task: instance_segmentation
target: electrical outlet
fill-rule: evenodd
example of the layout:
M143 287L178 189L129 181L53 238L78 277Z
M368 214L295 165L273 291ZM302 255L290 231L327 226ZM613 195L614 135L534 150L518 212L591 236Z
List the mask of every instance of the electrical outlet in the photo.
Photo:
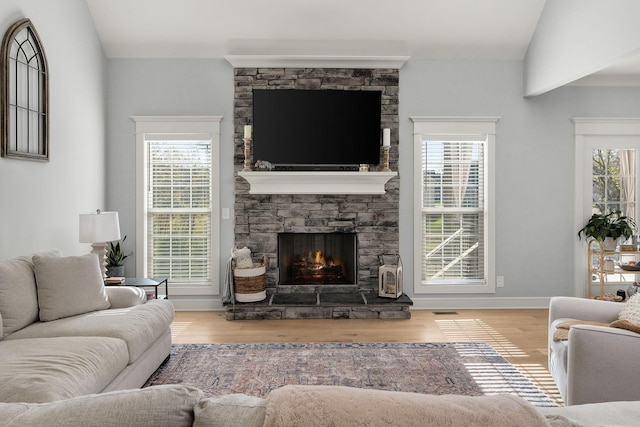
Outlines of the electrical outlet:
M504 276L497 276L496 279L496 286L500 288L503 288L504 286Z
M230 209L228 208L222 208L222 219L230 219Z

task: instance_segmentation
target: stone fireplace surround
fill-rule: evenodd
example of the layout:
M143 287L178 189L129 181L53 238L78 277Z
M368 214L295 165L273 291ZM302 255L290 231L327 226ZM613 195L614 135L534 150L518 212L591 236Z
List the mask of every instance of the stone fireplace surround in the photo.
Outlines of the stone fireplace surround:
M377 297L379 256L385 254L396 254L399 250L398 211L399 197L399 177L395 176L388 181L385 194L249 194L250 184L238 174L244 166L243 128L247 124L252 124L252 92L253 88L268 89L305 89L380 90L382 94L382 128L391 128L390 168L397 172L398 145L398 70L389 68L378 69L326 68L234 68L234 97L235 243L237 247L249 246L256 258L267 257L267 300L257 303L238 303L227 306L227 319L334 318L409 318L411 301L405 294L397 300ZM358 254L357 258L358 270L357 284L337 289L333 285L305 286L278 286L277 253L277 233L327 233L332 232L357 233Z

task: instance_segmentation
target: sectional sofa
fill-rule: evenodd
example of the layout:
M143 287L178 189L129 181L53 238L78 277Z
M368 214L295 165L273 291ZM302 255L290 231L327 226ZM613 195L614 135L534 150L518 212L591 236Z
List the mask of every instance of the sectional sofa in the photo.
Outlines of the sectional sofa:
M104 287L97 257L93 254L65 257L55 250L0 261L0 402L51 402L89 394L141 387L149 377L170 354L171 342L170 325L174 316L174 308L169 300L147 300L143 289L123 286Z
M401 426L468 426L579 427L602 426L637 426L640 419L640 406L635 402L615 402L554 408L537 408L518 396L507 395L479 396L474 397L453 395L439 396L332 386L287 386L274 390L265 398L234 394L207 399L201 390L183 385L169 385L83 396L46 404L0 403L0 425L8 427L65 426L102 427L106 426L169 427L192 426L196 427L213 426L225 427L360 426L376 427Z

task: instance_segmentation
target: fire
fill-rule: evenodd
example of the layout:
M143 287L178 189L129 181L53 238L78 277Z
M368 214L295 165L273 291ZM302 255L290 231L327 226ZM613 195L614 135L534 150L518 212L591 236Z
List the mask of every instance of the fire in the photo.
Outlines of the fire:
M331 257L327 260L322 252L323 251L310 251L307 257L307 264L309 269L316 270L320 270L324 268L331 267L340 266L342 263L338 260L337 262Z
M321 251L313 251L309 253L308 258L308 263L310 268L316 270L317 270L321 269L327 266L326 261L324 256Z
M292 273L292 279L293 283L339 283L343 278L343 261L340 259L334 259L332 255L325 255L322 251L316 250L309 250L306 255L296 255L291 265Z

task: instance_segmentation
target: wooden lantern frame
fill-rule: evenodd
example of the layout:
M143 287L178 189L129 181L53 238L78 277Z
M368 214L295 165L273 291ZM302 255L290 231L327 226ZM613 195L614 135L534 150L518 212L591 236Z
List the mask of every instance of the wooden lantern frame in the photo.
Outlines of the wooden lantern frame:
M379 277L378 296L388 298L399 298L403 293L403 268L401 258L399 254L396 253L397 261L395 265L382 264L379 268ZM384 262L384 255L380 257L381 263Z

